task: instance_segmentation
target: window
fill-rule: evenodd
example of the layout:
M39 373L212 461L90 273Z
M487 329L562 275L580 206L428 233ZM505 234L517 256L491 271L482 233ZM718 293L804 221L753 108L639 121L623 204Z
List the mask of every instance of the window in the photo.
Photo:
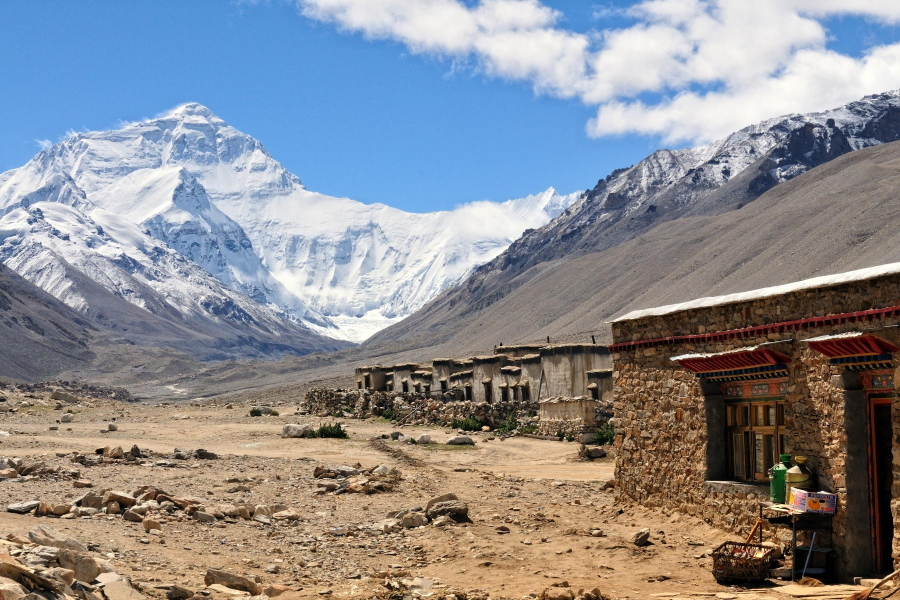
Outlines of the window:
M426 395L429 394L430 394L431 386L428 384L424 384L423 386L423 390Z
M440 384L440 388L442 393L443 393L447 392L448 388L448 386L447 381L441 379Z
M784 402L779 399L755 399L751 401L731 401L726 403L726 431L729 461L729 474L734 479L748 481L768 481L768 471L778 460L780 454L788 450L788 439L784 415Z
M364 377L365 382L364 383L364 387L367 389L371 387L371 381L370 376L371 375L367 374Z
M484 383L484 394L485 402L489 403L492 402L492 387L490 383Z
M600 399L599 394L599 388L597 387L593 387L591 388L590 389L590 397L594 400L598 400Z
M408 393L409 389L408 382L406 381L402 381L402 392L404 393Z
M507 387L503 387L502 389L501 387L501 401L504 402L508 402L509 400L509 390Z
M467 401L471 401L472 399L472 389L471 385L466 385L464 389L465 391L465 400Z
M520 400L523 402L529 402L530 392L528 385L522 385L520 388Z
M363 383L361 381L357 381L357 385L358 389L363 389Z

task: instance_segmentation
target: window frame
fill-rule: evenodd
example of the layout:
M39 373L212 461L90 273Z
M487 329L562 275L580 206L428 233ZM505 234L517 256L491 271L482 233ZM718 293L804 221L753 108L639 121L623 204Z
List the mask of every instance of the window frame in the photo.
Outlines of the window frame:
M782 396L762 396L745 398L725 398L725 431L727 454L727 471L731 480L758 483L768 481L768 469L777 463L779 455L789 451L789 429L786 424L785 413L786 399ZM735 437L743 435L742 447L744 473L737 473L737 463L735 453ZM767 443L772 445L767 453ZM762 470L757 468L762 464Z

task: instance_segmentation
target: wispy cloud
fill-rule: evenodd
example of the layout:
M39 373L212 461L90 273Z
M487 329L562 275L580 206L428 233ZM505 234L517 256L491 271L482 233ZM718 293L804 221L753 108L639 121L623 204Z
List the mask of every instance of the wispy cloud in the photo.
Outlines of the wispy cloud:
M45 150L51 148L54 143L47 139L36 139L35 142L41 150Z
M572 31L561 26L563 14L537 0L480 0L476 3L459 0L293 0L302 15L374 39L391 39L406 45L412 53L435 55L470 64L487 76L530 83L536 93L578 99L598 111L586 128L592 137L631 133L659 136L667 142L705 142L753 122L780 114L826 109L870 93L900 87L900 43L870 47L860 58L829 50L825 19L842 16L861 16L881 23L900 24L900 3L895 0L673 0L645 0L627 8L628 26L589 32ZM593 9L600 16L621 16L621 9L599 5Z

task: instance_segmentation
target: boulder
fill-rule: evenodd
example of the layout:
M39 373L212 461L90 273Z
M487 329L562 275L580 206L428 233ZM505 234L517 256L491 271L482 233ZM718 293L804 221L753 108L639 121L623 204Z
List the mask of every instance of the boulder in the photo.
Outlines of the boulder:
M84 552L87 549L79 541L56 530L48 526L38 526L28 532L28 538L30 542L42 546L49 546L57 548Z
M631 540L633 544L639 547L646 546L650 544L650 532L649 528L644 528L637 532L633 535Z
M4 577L0 577L0 597L4 600L19 600L30 593L22 585L11 579Z
M195 458L203 460L214 460L220 458L217 454L207 450L201 448L193 451L192 456Z
M107 426L107 430L110 432L114 432L118 431L118 425L114 423L109 423Z
M414 528L424 526L428 524L428 519L424 512L409 512L402 516L399 523L402 528Z
M57 558L59 565L63 568L73 570L75 579L82 582L89 583L93 581L98 575L104 571L101 565L94 557L87 553L68 549L61 549Z
M63 423L70 423L74 422L74 414L70 413L66 413L61 416L60 421Z
M596 459L603 458L607 456L607 451L601 447L594 447L586 449L585 456L589 459Z
M131 509L127 509L123 514L123 518L127 521L132 522L143 522L143 516L137 512Z
M209 513L201 511L197 511L193 513L192 518L197 521L203 523L215 523L217 519L215 516Z
M66 585L70 586L74 583L75 577L74 572L69 569L65 569L61 567L54 567L43 571L42 575L52 578L58 579Z
M114 501L123 507L131 507L136 503L136 499L129 493L120 491L110 490L105 493L102 498L102 505L108 505Z
M447 444L452 445L474 445L475 443L470 437L461 435L457 435L450 438L447 442Z
M416 444L431 444L432 442L431 436L427 434L422 434L415 439Z
M206 586L221 585L228 588L247 592L255 596L260 594L262 590L260 585L251 579L222 570L209 568L204 578L204 582Z
M288 438L301 438L306 437L311 434L313 428L309 425L287 424L283 426L282 436Z
M442 516L447 516L458 522L465 522L469 520L468 515L468 505L464 502L457 500L448 500L450 501L438 502L431 506L427 511L427 517L432 520Z
M161 530L162 528L160 523L156 520L149 517L145 517L142 521L142 525L145 531L149 533L152 530Z
M73 482L73 488L89 488L93 487L93 483L89 480L85 479L78 479Z
M146 598L125 581L121 579L104 584L102 591L103 595L107 600L143 600Z
M539 600L575 600L575 593L570 587L548 587L539 595Z

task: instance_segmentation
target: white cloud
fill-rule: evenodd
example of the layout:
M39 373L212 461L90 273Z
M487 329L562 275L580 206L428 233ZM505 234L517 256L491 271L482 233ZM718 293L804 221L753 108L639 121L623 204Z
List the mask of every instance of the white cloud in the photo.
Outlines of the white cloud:
M35 142L41 150L45 150L51 148L54 143L47 139L36 139Z
M587 132L594 136L635 133L659 136L668 142L711 140L754 122L783 114L830 108L868 94L900 87L900 42L871 48L861 57L843 55L827 48L828 35L823 20L830 17L859 16L883 23L900 24L900 3L895 0L704 0L644 0L623 11L633 21L626 27L584 33L561 27L563 14L535 0L294 0L304 16L376 39L391 39L404 44L413 52L472 62L487 76L531 83L536 92L578 100L597 109L596 117L587 124ZM602 6L593 8L596 18L623 13Z

